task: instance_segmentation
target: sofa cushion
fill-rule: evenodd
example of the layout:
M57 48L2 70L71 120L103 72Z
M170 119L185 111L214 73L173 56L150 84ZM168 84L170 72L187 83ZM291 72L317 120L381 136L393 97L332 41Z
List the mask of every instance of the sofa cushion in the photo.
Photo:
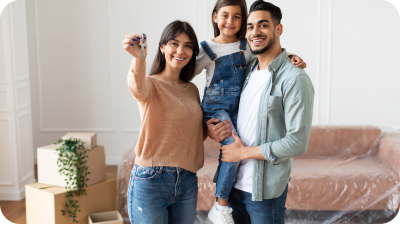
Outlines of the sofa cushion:
M291 176L292 178L289 184L289 188L286 206L288 209L301 210L360 210L364 209L377 210L396 209L398 205L392 203L397 202L396 198L400 193L398 189L400 180L397 174L387 165L378 161L378 158L359 158L355 157L347 160L339 159L294 159Z

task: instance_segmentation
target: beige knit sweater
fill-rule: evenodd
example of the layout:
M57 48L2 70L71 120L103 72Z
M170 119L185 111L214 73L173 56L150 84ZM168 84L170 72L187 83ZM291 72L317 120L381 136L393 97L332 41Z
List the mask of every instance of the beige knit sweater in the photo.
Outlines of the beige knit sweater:
M199 92L196 86L190 82L186 88L180 88L152 76L134 76L138 71L130 69L128 76L128 86L130 91L134 98L138 101L141 118L141 124L140 135L135 148L136 157L135 163L141 166L151 167L156 166L162 166L179 167L195 173L202 167L204 163L202 110L200 104ZM146 82L140 79L146 79Z

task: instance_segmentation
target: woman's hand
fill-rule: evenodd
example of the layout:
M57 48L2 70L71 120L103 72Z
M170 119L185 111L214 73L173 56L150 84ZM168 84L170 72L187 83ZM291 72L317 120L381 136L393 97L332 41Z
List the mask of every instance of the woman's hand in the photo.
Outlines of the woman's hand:
M306 64L299 56L295 55L291 55L289 56L291 59L292 64L296 65L296 67L304 69L305 67L306 69Z
M140 59L141 59L140 55L141 53L141 49L139 45L140 40L143 39L145 40L143 41L147 41L147 38L145 34L142 35L133 33L135 34L129 34L125 35L125 39L122 41L123 45L123 48L134 57ZM147 47L145 47L144 49L144 53L146 56L147 52Z
M220 142L224 140L230 136L231 135L231 131L233 128L233 126L229 119L215 125L213 124L220 121L219 119L211 118L211 119L207 121L208 135L210 138L218 142Z

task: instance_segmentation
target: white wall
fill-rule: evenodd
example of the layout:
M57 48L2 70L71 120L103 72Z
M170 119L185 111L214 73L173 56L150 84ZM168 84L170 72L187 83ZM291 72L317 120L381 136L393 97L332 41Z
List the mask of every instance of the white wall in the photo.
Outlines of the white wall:
M25 6L24 1L19 1L10 5L4 9L1 15L0 26L0 200L19 200L23 199L25 195L24 188L26 184L35 182L34 175L34 165L32 129L32 125L29 72L28 63L28 55Z
M155 55L157 44L162 31L167 24L177 19L188 21L194 27L199 41L213 37L210 14L216 0L155 0L151 1L135 0L70 0L66 1L42 0L25 0L28 31L29 67L32 102L34 148L52 143L68 131L85 131L98 132L98 144L105 145L107 160L107 164L117 164L125 152L134 145L139 134L140 120L137 104L127 89L126 78L131 58L122 48L121 41L127 33L147 33L149 52L147 59L148 71ZM283 14L283 26L282 47L300 56L306 61L308 66L306 70L313 82L316 91L313 124L353 125L364 124L400 128L400 90L400 65L397 61L400 50L400 20L398 12L390 3L382 0L275 0L271 2L281 7ZM194 83L202 90L205 82L203 74L194 79ZM253 0L247 1L249 8Z

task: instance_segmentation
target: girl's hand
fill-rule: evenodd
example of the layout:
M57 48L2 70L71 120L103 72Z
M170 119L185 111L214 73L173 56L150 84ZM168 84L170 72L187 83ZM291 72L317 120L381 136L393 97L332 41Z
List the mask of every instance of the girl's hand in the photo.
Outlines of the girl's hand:
M295 55L291 55L289 56L291 59L292 64L296 65L296 67L304 69L305 67L306 69L306 64L299 56Z
M135 34L129 34L125 35L125 39L121 42L123 43L123 48L134 57L140 59L142 58L140 56L141 50L139 43L142 38L143 38L145 42L147 38L145 34L142 35L133 33ZM147 52L147 47L145 47L144 52L145 56Z

